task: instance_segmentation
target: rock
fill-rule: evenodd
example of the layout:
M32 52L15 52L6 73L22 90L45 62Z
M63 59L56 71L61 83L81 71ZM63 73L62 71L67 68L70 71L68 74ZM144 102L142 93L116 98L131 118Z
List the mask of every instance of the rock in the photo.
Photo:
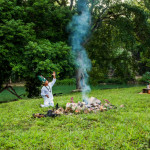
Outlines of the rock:
M85 102L81 102L81 104L85 105Z
M108 107L111 109L113 109L113 107L111 106Z
M92 112L96 113L100 111L99 109L96 109L92 111Z
M95 107L96 105L97 104L91 103L91 107Z
M92 104L101 104L101 101L94 97L92 97L88 99L88 103L89 105Z
M77 105L76 110L80 110L81 112L82 108L83 107L78 106Z
M95 110L97 110L99 113L100 109L101 108L99 108Z
M84 105L80 102L80 101L76 104L81 107Z
M82 110L84 110L88 108L84 105L83 104Z
M71 107L67 107L65 110L65 113L73 113L73 111Z
M107 103L105 103L104 106L108 107L110 105Z
M87 110L86 108L84 111L85 114L88 114L89 112L88 108Z
M73 113L69 113L68 115L73 115Z
M104 108L102 104L100 107L100 111L103 112L104 110Z
M93 107L89 108L90 110L91 111L95 109L91 108Z
M93 114L94 113L98 112L96 110L92 110Z
M69 108L76 107L77 107L78 104L76 103L67 103L66 106L66 108L71 107Z
M67 103L66 105L66 109L68 107L71 107L71 103Z
M90 108L92 106L90 105L86 105L87 108Z

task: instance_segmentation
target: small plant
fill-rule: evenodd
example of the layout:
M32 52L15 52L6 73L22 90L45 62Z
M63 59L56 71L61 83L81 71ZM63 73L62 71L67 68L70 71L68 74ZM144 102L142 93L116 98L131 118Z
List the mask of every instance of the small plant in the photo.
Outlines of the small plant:
M143 74L142 79L143 82L148 82L146 83L150 84L150 72L145 72L147 73Z

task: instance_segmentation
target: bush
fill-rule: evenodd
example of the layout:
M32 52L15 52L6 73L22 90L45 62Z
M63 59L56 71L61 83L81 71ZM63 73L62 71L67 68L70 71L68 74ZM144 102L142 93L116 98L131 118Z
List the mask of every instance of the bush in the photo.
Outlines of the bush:
M150 72L145 72L147 73L143 74L142 79L141 77L140 82L143 82L150 83Z
M106 79L106 83L121 84L123 84L127 82L119 78L113 78L111 79Z
M101 83L114 84L123 84L127 82L128 81L125 81L119 78L114 78L110 79L92 79L94 80L90 79L90 84L95 85L97 85Z
M56 85L75 85L76 83L76 79L72 78L74 79L67 79L61 80L57 80Z
M42 75L47 79L48 76L52 76L51 75L54 70L57 74L57 77L62 78L67 78L72 77L72 76L74 72L73 66L74 67L72 59L72 55L70 53L70 48L66 43L62 42L52 43L47 40L42 39L35 42L30 41L26 47L22 57L25 59L23 59L15 65L13 67L13 71L17 73L19 74L17 75L23 75L23 76L26 80L26 90L28 94L28 97L34 97L38 96L39 92L39 88L40 84L39 85L38 81L32 81L34 80L38 80L36 79L38 75Z

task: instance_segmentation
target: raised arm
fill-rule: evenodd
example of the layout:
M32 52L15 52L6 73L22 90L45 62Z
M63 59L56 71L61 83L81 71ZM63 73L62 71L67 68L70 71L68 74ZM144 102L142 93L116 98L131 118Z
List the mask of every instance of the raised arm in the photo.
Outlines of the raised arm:
M51 87L55 84L56 80L56 73L54 71L53 73L52 76L53 74L53 79L51 83Z

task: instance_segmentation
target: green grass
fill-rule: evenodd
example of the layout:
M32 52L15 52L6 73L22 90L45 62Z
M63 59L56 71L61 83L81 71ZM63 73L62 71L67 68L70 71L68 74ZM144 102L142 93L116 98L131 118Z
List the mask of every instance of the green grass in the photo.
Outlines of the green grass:
M22 150L20 149L29 150L27 149L44 150L50 149L55 150L72 150L76 149L78 150L82 149L89 150L100 150L104 149L109 150L113 149L116 150L134 150L136 149L141 150L145 150L149 148L148 141L150 138L150 94L138 94L143 87L135 87L115 89L104 90L96 89L92 90L89 96L93 96L98 98L102 100L107 99L113 104L117 106L117 109L111 110L105 112L85 114L73 115L63 115L59 117L53 118L32 118L32 113L46 113L49 108L40 108L40 104L43 103L43 99L35 99L21 100L14 102L0 104L0 148L5 150L8 149ZM73 96L76 102L81 101L81 93L74 93L70 94L66 94L62 96L55 97L54 102L60 104L58 105L64 106L71 99L69 98ZM118 107L122 104L126 106L123 108Z
M55 85L53 88L53 93L60 93L67 94L72 93L70 92L76 88L75 85ZM91 88L95 90L96 89L107 89L122 88L126 88L136 86L138 85L100 85L98 86L91 86ZM7 102L11 101L15 99L19 99L17 97L6 90L1 93L0 94L0 102ZM25 91L25 87L21 86L19 87L15 86L12 88L14 88L18 95L23 95L21 96L23 99L27 99L27 96L24 96L26 92Z
M1 93L0 94L0 102L9 101L16 99L19 99L14 95L9 92L10 91L5 90ZM25 87L19 86L21 87L13 87L18 95L26 94L25 93ZM20 97L27 98L23 96L22 96Z

